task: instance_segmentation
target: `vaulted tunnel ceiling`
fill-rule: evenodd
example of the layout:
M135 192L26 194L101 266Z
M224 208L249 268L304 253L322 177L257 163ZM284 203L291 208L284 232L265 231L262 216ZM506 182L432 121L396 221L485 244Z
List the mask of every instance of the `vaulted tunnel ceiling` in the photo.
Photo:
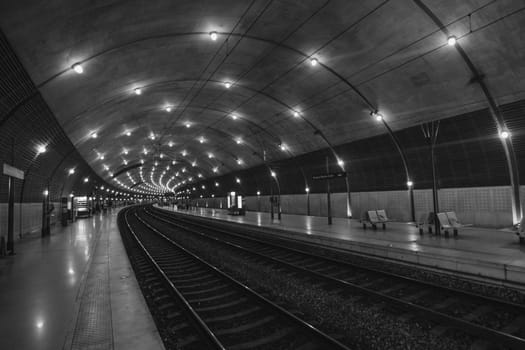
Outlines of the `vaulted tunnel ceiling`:
M270 162L385 133L385 129L369 113L377 109L394 131L429 121L484 108L488 104L479 86L471 82L472 75L454 46L447 45L447 37L415 1L256 1L107 1L103 2L58 0L45 2L33 0L21 3L4 1L0 5L0 26L32 79L76 148L96 172L108 182L130 188L140 182L133 190L151 191L160 183L171 190L176 185L224 174ZM427 0L424 4L444 23L481 72L498 105L525 98L525 12L521 0L489 0L449 1ZM80 62L84 72L78 75L71 67ZM218 33L213 41L210 32Z

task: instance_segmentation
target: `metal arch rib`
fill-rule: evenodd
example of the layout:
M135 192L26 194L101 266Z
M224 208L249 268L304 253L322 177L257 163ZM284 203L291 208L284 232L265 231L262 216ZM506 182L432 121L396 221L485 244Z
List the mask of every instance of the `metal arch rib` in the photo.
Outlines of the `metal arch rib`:
M522 213L520 195L519 172L518 163L510 136L509 138L501 140L506 157L512 191L513 223L518 223L523 214ZM458 52L473 75L472 81L478 83L488 103L491 115L499 130L500 131L505 130L505 122L500 110L485 82L481 73L476 67L466 52L457 41L455 47ZM418 7L434 22L445 35L450 36L449 30L433 11L425 4L420 0L413 0Z

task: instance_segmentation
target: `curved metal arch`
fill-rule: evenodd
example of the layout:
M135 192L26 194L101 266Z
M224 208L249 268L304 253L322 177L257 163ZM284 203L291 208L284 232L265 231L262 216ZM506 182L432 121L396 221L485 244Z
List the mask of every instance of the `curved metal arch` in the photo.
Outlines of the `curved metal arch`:
M147 36L133 40L105 49L76 62L82 64L104 55L115 52L133 45L152 40L171 39L177 37L205 35L209 35L209 32L196 31L194 32L185 32L160 34ZM305 60L311 57L311 56L300 50L289 45L270 39L243 33L223 32L217 32L220 36L238 37L266 43L281 48L285 49L303 57ZM36 85L37 89L43 86L71 70L73 68L69 67L54 74L45 80ZM340 75L336 75L336 77L344 81L355 92L362 98L367 101L366 97L360 93L357 88ZM335 70L329 70L330 73L334 74ZM328 66L323 65L324 69Z
M248 123L250 125L255 126L258 130L263 132L266 135L279 141L275 143L273 147L278 147L283 141L275 135L269 132L258 124L250 119L239 116L238 119ZM225 110L216 108L208 108L207 106L206 110L209 110L221 113L228 114L232 113ZM284 106L284 102L278 100L268 94L265 95ZM218 130L208 125L200 129L203 130L210 129L214 130ZM78 118L79 115L88 112L84 111L72 118L74 119ZM174 109L183 108L180 106L173 106ZM189 107L191 108L202 108L198 106L196 107ZM154 109L152 108L147 110L148 112ZM153 141L149 144L155 144ZM198 133L195 131L194 135ZM248 89L254 91L256 90L250 89ZM187 146L187 143L183 144ZM73 119L68 119L71 120Z
M58 170L62 165L67 158L76 151L76 148L72 148L71 150L64 155L62 157L55 167L53 169L51 173L47 178L45 182L48 184L49 184L54 176ZM108 183L106 184L113 189L116 187ZM60 195L62 196L62 191ZM62 190L63 192L63 188L62 186Z
M142 157L138 156L137 159L128 161L128 163L134 163L121 168L110 177L114 178L129 170L139 167L148 167L149 163L154 162L150 160L145 160L150 157ZM179 156L174 154L180 153L174 150L168 150L161 152L166 156L166 160L156 160L163 162L171 162L174 160L178 162L182 162L192 167L191 164L192 162L184 158L178 157ZM209 172L209 170L205 168L199 166L198 168L205 172ZM223 166L227 165L218 158L217 158ZM141 163L141 159L144 160L144 163ZM209 163L211 166L213 169L213 164ZM120 155L115 156L120 158ZM159 156L153 156L156 158ZM149 167L145 169L150 169ZM159 145L153 145L158 146Z
M210 130L219 135L224 137L225 138L234 142L235 138L233 135L221 129L209 126L204 129L206 130ZM245 138L242 140L244 140L243 145L248 147L247 148L252 152L252 155L256 156L264 160L264 158L260 153L255 150L255 147L251 146L250 142L247 142ZM231 154L233 153L228 152L232 157L233 159L237 158ZM182 146L187 145L187 143Z
M187 159L178 157L167 157L169 158L165 161L171 163L174 159L178 164L183 163L189 176L198 178L199 170L199 169L204 173L209 173L209 170L197 165L195 167L191 164L193 163ZM146 165L147 163L151 163L151 161L147 161L149 162L143 164L141 163L140 163L134 167L138 167ZM176 177L177 179L184 179L184 177L180 175L176 176L172 173L172 176ZM151 170L151 166L145 170ZM221 161L222 166L226 164ZM174 168L177 165L173 165ZM181 172L181 169L177 170ZM173 171L175 170L171 170L169 171Z
M152 40L186 36L210 34L206 32L187 32L183 33L170 33L159 35L149 36L131 41L105 50L101 51L78 62L79 63L84 63L110 52L117 51L126 47L142 42ZM304 61L311 57L311 56L300 50L276 41L251 35L236 33L218 32L218 34L227 35L234 37L242 37L271 44L291 51L304 58ZM320 65L347 85L373 110L376 110L369 100L361 93L359 89L338 73L333 69L322 63ZM46 84L50 81L58 77L71 70L70 67L57 73L43 82L37 85L38 88ZM327 139L323 136L324 139L335 154L332 146ZM294 110L291 107L285 104L290 110ZM315 128L316 132L319 129Z
M226 135L225 138L233 142L236 138L234 136L220 129L214 128L209 126L205 129L211 130L217 134L221 135ZM250 143L245 140L243 144L246 148L246 145L251 152L251 155L254 155L260 158L264 161L264 157L258 152L256 150ZM167 158L174 160L176 158L185 162L191 165L191 162L188 160L183 158L179 158L172 156L172 151L168 150L169 151L163 151L162 153L166 154ZM217 157L214 150L214 157L224 166L233 170L221 157ZM238 158L232 152L227 152L231 159L235 159ZM131 165L126 168L130 168L137 167L143 165L144 164ZM114 177L121 174L122 170L120 170L114 174ZM209 170L202 168L204 172L209 172ZM276 144L275 147L279 147ZM173 151L174 152L178 153L177 151Z
M140 163L133 164L129 166L123 168L118 171L111 176L112 179L115 179L122 174L125 173L129 172L131 170L142 167L144 165L143 164L139 162ZM135 187L145 182L143 181L139 181L129 186L129 188L130 190Z
M135 97L131 93L123 92L113 96L98 104L91 105L88 109L78 113L67 119L63 126L65 128L70 123L79 119L84 114L94 111L107 105L119 101L121 97ZM141 86L141 88L154 88L167 85L169 86L174 85L177 83L203 81L203 79L196 80L198 79L182 78L184 79L175 79L167 80ZM290 109L288 105L276 97L252 88L239 84L234 85L245 90L251 91L261 95L273 101L277 104ZM179 106L173 106L174 110L182 108L200 108L204 110L219 111L225 115L233 113L233 110L228 111L223 109L204 107L202 106L188 105L184 107ZM268 132L256 123L256 122L247 118L241 118L257 127L262 131ZM223 84L223 82L218 80L206 80L216 84ZM152 108L145 111L150 111L155 110Z
M263 159L263 163L262 165L266 167L268 170L268 176L270 176L270 182L276 181L276 183L279 183L277 179L272 178L271 175L270 175L273 169L269 161L268 162L264 156L261 158ZM303 176L306 188L307 186L308 188L308 182L303 168L301 164L297 164L297 165L300 169L301 173ZM202 180L197 183L199 184L203 182L207 183L209 182L214 183L216 177L206 179ZM181 191L185 191L185 189L187 189L190 184L186 184L183 186L181 186ZM294 155L288 150L286 150L286 153L291 157ZM264 150L264 145L260 147ZM206 189L209 191L209 188Z
M124 48L143 42L151 40L198 35L207 35L207 32L184 32L180 33L170 33L148 36L130 41L101 51L90 56L76 63L84 63L108 53L117 51ZM300 50L293 47L274 40L264 38L246 34L236 33L218 32L218 34L225 35L232 37L240 37L263 42L282 48L286 49L293 52L307 60L310 56ZM332 74L333 74L351 88L372 110L376 110L368 99L361 93L359 89L342 76L336 72L331 68L324 64L321 64L322 67ZM69 66L68 68L58 72L42 82L36 85L37 90L38 89L69 71L72 69ZM331 144L323 134L323 138L336 157L337 156ZM4 119L8 119L11 115L11 111L10 111ZM319 129L315 128L314 130L322 135ZM17 104L14 108L18 108Z
M477 83L481 89L483 94L487 101L491 115L500 133L506 130L505 121L498 106L487 85L484 80L484 76L477 68L472 61L469 56L460 44L456 42L455 47L463 60L473 75L471 81ZM502 145L505 153L509 174L512 192L513 225L518 223L523 216L521 205L519 177L519 168L512 142L511 137L505 139L501 139ZM416 5L431 19L448 38L451 34L447 27L431 9L420 0L413 0Z
M198 176L199 172L198 170L194 169L195 168L202 169L200 170L207 171L203 168L199 167L193 167L189 161L184 159L177 159L176 161L179 163L184 163L183 167L187 167L186 170L189 176ZM141 164L143 163L139 163L134 165L133 168L139 168L144 166L148 163ZM174 167L177 165L171 165L171 161L176 159L169 160L168 158L167 162L169 162L170 167ZM144 169L146 170L144 171L152 171L150 170L154 167L149 167ZM184 178L181 176L175 176L178 178ZM151 161L147 162L151 164ZM175 170L171 170L169 171L173 171ZM174 176L176 175L171 175Z
M189 175L193 177L198 177L198 174L202 174L203 173L205 174L210 172L210 170L203 168L205 167L200 166L198 162L196 166L191 165L193 163L188 160L182 160L182 161L178 159L179 160L176 160L178 163L174 165L173 164L174 169L169 171L174 171L176 172L181 171L182 171L182 168L176 171L175 171L176 169L175 168L179 162L185 163L183 167L185 167L188 174ZM183 176L175 176L173 172L172 175L173 176L177 178L183 179Z
M114 175L110 177L112 178L116 178L120 175L124 173L139 167L143 165L140 162L136 164L132 164L121 169L114 173L112 174Z
M140 185L144 183L143 181L140 181L136 183L131 186L130 185L130 189L134 189L133 188Z
M240 120L247 123L252 126L254 126L260 131L267 135L268 137L273 138L279 142L275 143L278 145L278 143L283 142L277 136L269 132L265 129L263 128L259 125L248 118L245 118L241 116L238 116L238 120ZM212 111L218 113L227 113L227 111L222 109L213 108L209 108L206 110ZM150 145L158 145L159 141L148 141ZM153 110L153 108L149 109L145 109L146 113L147 113ZM174 106L173 109L181 108L183 107L178 106ZM192 107L188 107L191 108L202 108L199 106L194 106ZM191 122L194 124L200 124L197 122ZM206 126L201 129L206 129ZM194 135L198 133L196 132L195 131ZM75 145L77 145L81 142L79 142Z

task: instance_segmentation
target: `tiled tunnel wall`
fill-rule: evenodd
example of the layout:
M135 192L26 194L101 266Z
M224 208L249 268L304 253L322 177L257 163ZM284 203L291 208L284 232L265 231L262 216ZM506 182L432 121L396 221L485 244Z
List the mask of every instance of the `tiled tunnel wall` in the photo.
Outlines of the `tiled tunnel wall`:
M42 203L15 203L14 208L14 227L13 232L15 239L33 233L37 233L41 230L42 224ZM7 203L0 203L0 233L7 232ZM50 217L50 221L51 225L55 225L59 220L59 214L57 209ZM53 204L55 208L59 208L59 202L54 202Z
M3 164L8 164L25 172L25 183L14 178L15 198L14 225L15 223L14 236L40 229L43 192L49 185L50 200L56 203L61 196L66 196L70 193L83 194L91 193L95 185L104 183L79 154L61 127L24 69L0 30L0 182L0 236L6 236L7 224L8 177L3 174ZM48 151L42 154L37 154L38 145L46 145ZM71 168L75 168L75 173L71 175L67 172ZM83 180L85 176L91 179L86 185ZM21 212L22 220L18 219ZM55 203L55 209L60 207ZM54 222L56 216L51 216ZM19 226L21 222L22 231Z
M58 200L61 195L66 195L73 191L90 193L94 185L103 182L90 167L80 155L59 124L38 90L29 77L2 33L0 33L0 106L0 166L6 163L24 171L26 179L22 196L22 180L14 180L16 202L37 203L41 202L44 189L48 186L52 200ZM0 203L7 203L8 189L8 178L1 173L0 180ZM47 146L47 152L38 155L37 148L40 144ZM88 177L92 180L87 184L83 183L83 177ZM75 172L72 176L67 172L71 168L75 168Z

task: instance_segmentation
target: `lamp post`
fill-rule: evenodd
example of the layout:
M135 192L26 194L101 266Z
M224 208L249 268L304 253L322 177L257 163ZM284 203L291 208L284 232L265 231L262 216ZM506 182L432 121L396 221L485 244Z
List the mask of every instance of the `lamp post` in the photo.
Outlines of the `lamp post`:
M49 183L48 183L43 193L42 220L42 224L41 237L45 237L50 235L50 214L52 210L50 207L49 202L50 193L49 192Z
M270 172L271 177L275 180L277 187L278 191L277 204L278 216L278 220L281 220L281 210L280 197L281 193L279 179L278 181L277 175L272 169Z
M414 185L413 181L409 179L407 182L407 185L409 193L410 206L411 218L414 223L415 221L415 214L414 195Z
M379 122L383 124L386 129L398 152L401 158L404 167L407 184L409 191L409 197L411 212L411 221L415 222L414 198L413 193L413 186L408 183L412 183L409 170L408 161L404 151L396 135L390 127L383 116L377 110L373 110L370 114Z
M310 216L310 199L309 195L310 191L309 187L307 187L305 188L307 203L307 216Z
M10 254L14 254L14 241L13 236L14 226L13 222L14 206L14 180L10 175L9 179L9 183L8 214L8 229L7 250L10 251ZM47 151L47 147L44 145L38 145L36 148L36 153L33 159L30 163L28 167L23 176L20 194L19 207L19 237L22 238L22 207L23 197L26 180L35 161L39 155L44 153ZM12 162L14 162L14 147L15 143L13 139L12 144Z
M330 185L330 181L329 178L326 182L327 186L327 213L328 225L331 225L332 223L331 203ZM326 173L328 174L330 170L329 167L329 161L327 156L326 159ZM340 163L340 161L337 162Z
M437 182L436 165L435 152L435 148L437 140L439 128L439 120L424 124L421 126L424 136L427 141L429 147L432 176L432 183L433 205L433 209L434 213L433 218L435 229L435 234L438 235L440 234L440 224L437 215L439 211L438 186Z

